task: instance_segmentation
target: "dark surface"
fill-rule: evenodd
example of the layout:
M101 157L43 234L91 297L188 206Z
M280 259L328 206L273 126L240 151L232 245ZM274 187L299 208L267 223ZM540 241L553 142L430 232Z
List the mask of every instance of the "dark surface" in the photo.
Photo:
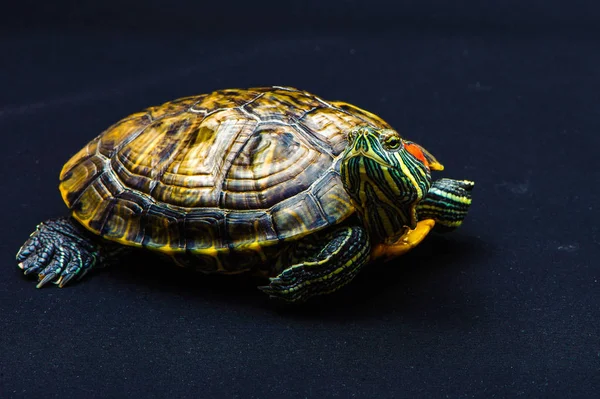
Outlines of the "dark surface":
M82 3L69 9L65 1L36 7L22 0L15 11L1 14L0 111L3 228L0 259L0 397L280 397L594 397L600 382L600 318L598 133L600 129L600 40L597 11L592 2L526 2L509 1L489 10L476 2L408 1L402 8L386 9L383 1L306 3L307 8L249 2L160 7L155 3L107 2L93 9ZM341 293L296 310L280 310L255 288L259 282L242 278L197 276L148 258L134 257L62 290L53 286L39 290L17 270L14 255L38 222L65 213L56 185L62 163L112 122L142 108L178 97L224 88L273 84L297 86L327 98L349 101L381 115L406 136L424 145L446 165L446 177L475 179L474 203L463 229L448 236L432 236L414 252L391 264L370 267Z

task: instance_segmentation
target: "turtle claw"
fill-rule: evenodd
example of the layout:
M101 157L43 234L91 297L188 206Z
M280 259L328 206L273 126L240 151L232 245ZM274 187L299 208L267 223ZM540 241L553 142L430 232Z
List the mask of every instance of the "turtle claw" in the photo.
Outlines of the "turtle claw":
M58 275L55 273L51 272L43 277L36 286L36 288L41 288L46 284L55 278Z
M290 273L286 270L281 274L275 277L269 277L269 285L257 287L266 293L278 291L287 288L292 284L294 280L289 278Z
M272 277L274 278L270 278L270 285L273 286L281 287L282 286L285 284L282 278L278 277Z
M278 277L270 277L269 279L269 283L268 285L260 286L256 287L260 290L268 294L272 297L273 297L276 292L282 289L283 285L283 281Z
M98 257L95 246L91 241L81 235L70 219L62 218L48 221L40 224L35 231L20 249L17 255L18 267L23 270L25 275L37 274L39 282L35 287L40 288L53 280L59 287L63 287L78 275L82 277L95 265Z
M269 295L271 299L279 299L288 302L300 302L299 297L295 291L302 285L301 277L305 273L303 264L299 264L283 271L282 273L277 276L269 278L269 285L259 286L258 289Z
M64 274L59 277L59 278L55 283L60 287L58 288L63 288L71 280L75 277L75 274Z
M22 262L20 265L20 268L24 270L24 275L28 276L28 275L39 272L40 268L41 267L37 266L25 268L25 267Z

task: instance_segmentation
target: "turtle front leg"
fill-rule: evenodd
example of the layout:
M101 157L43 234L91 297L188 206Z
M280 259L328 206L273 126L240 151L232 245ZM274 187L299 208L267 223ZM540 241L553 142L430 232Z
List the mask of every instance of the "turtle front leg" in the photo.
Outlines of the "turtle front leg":
M427 195L417 206L418 220L431 219L435 220L436 225L434 231L443 233L451 231L457 228L463 223L472 202L471 193L474 186L474 182L467 180L458 180L444 178L434 181Z
M16 257L19 268L23 269L25 275L37 274L39 281L36 287L40 288L49 282L53 281L62 288L75 277L81 278L95 266L104 262L107 250L70 216L48 220L38 225L36 229L20 249Z
M279 275L270 279L270 285L258 287L273 298L277 298L289 302L301 303L314 296L328 294L339 289L352 280L364 265L368 263L370 256L370 242L366 231L360 226L339 227L328 233L316 234L305 239L298 244L292 257L298 259L297 263L284 269Z
M456 229L461 225L471 204L471 191L474 186L473 181L442 178L434 182L425 198L417 206L417 214L419 220L415 229L410 230L394 243L382 243L375 246L372 252L372 260L380 259L384 261L389 261L409 251L420 243L428 235L431 230L442 233Z

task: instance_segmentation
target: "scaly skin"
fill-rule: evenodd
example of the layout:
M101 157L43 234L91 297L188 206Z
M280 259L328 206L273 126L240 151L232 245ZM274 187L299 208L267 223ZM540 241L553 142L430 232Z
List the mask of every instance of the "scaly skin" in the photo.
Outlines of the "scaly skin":
M76 277L80 279L92 269L96 264L102 264L106 262L104 254L97 240L88 233L70 217L64 217L49 220L40 224L20 249L17 255L18 266L23 270L25 275L37 274L39 282L36 287L40 288L50 282L54 282L62 288Z
M306 240L303 250L307 248L313 252L308 258L283 270L278 276L271 278L269 285L258 287L264 292L275 298L290 302L300 303L315 295L322 295L331 293L341 288L352 280L369 261L371 247L367 232L360 226L339 227L328 233L316 234Z

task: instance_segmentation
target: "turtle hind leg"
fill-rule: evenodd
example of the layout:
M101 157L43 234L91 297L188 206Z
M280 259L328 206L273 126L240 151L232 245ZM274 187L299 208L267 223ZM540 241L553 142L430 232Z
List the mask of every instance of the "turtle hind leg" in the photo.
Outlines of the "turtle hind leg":
M370 256L370 243L367 233L361 226L349 226L336 229L327 233L320 233L310 236L299 243L292 257L299 260L292 265L286 268L278 275L270 279L270 285L258 287L273 298L281 299L287 302L301 303L314 296L328 294L339 289L352 280L364 265L368 263Z
M62 288L76 277L81 278L95 266L103 262L104 255L102 245L97 242L70 216L48 220L38 225L36 229L20 249L17 255L18 266L23 269L25 275L37 274L39 281L36 287L40 288L50 282L54 282Z
M471 192L474 186L474 182L466 180L456 180L444 178L434 181L427 195L417 206L418 220L433 219L435 222L434 232L446 232L451 231L459 227L466 216L472 201L471 198Z

